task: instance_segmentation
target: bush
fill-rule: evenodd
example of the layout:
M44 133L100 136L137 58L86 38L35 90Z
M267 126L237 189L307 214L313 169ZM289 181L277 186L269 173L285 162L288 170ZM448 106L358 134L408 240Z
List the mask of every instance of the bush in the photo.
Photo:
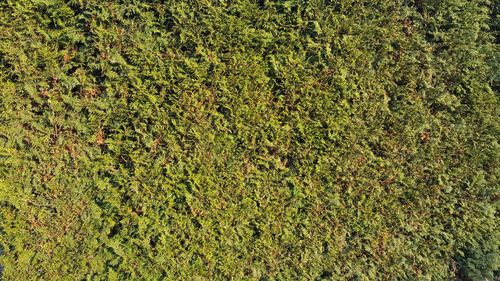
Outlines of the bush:
M0 243L4 253L0 258L5 280L216 280L223 279L276 280L453 280L493 280L499 268L499 222L497 216L499 166L498 73L498 3L483 0L271 1L47 0L0 0Z

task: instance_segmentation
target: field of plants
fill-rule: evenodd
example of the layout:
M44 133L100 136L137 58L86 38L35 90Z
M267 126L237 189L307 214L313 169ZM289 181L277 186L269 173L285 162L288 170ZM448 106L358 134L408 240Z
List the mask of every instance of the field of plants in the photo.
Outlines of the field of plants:
M500 280L499 180L500 173L499 116L500 65L498 0L85 0L0 0L0 252L3 280Z

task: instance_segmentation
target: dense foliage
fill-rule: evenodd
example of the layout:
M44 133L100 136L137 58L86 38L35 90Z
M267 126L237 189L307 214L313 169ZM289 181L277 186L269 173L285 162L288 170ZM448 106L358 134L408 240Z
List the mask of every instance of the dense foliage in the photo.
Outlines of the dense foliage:
M498 104L499 70L497 2L482 0L297 0L281 1L217 0L1 0L0 7L0 240L4 280L322 280L492 280L498 272L500 262L498 217L499 135Z

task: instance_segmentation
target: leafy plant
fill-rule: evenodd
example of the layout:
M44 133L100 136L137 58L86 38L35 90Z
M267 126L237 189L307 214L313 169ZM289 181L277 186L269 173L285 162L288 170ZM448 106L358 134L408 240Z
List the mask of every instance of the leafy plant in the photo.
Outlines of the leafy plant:
M499 124L498 119L498 3L482 0L401 1L305 0L276 1L40 0L0 0L0 237L4 280L329 280L492 280L499 277L498 197Z

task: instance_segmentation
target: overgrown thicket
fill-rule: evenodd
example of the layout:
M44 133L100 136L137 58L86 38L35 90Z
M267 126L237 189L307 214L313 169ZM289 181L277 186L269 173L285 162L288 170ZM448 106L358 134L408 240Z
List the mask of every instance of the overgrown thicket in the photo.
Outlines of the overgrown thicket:
M284 1L216 0L1 0L0 7L0 240L4 280L429 280L492 280L499 268L498 187L499 132L498 107L499 68L497 2L484 0L294 0Z

